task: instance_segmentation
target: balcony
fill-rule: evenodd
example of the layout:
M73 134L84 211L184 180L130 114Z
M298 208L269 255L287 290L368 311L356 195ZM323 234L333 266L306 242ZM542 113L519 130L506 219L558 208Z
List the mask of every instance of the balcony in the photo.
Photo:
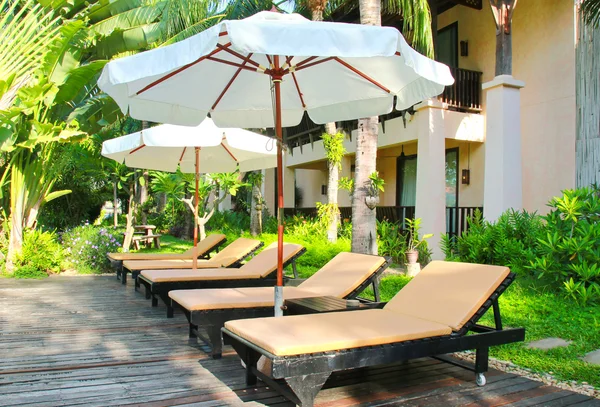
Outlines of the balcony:
M451 67L450 69L455 80L454 84L446 87L439 99L448 105L449 110L473 113L481 113L481 80L482 72L474 71L458 68Z
M468 113L481 113L481 72L458 68L450 68L455 81L453 85L446 87L443 93L439 96L439 100L446 104L449 110ZM310 144L319 140L324 131L324 126L316 124L305 114L300 124L296 126L284 129L284 139L291 152L296 146L301 149L305 145ZM380 122L385 123L386 120L390 120L399 117L406 118L407 114L415 114L414 109L410 108L402 111L393 111L388 114L380 116ZM343 128L346 132L350 133L357 128L358 120L352 120L338 123L339 127Z

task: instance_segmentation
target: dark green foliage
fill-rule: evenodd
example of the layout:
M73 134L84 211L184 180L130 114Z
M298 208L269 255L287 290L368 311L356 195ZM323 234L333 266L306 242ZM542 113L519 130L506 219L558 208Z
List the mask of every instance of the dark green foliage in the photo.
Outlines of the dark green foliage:
M39 269L33 265L30 264L22 266L16 268L12 276L18 279L42 279L48 277L48 275L46 272Z
M48 274L59 273L61 270L62 254L62 248L58 241L55 233L51 232L45 232L38 230L29 230L24 234L24 238L22 250L15 260L16 269L15 274L15 278L38 278L47 276Z
M494 224L484 220L480 211L476 211L474 217L469 220L469 229L460 236L452 239L446 235L442 237L442 248L448 260L452 260L483 264L504 265L516 271L522 270L529 261L535 258L538 239L542 234L544 225L540 216L535 213L530 213L523 211L508 210Z
M397 223L384 220L377 223L378 251L380 255L391 256L395 263L403 264L406 263L407 242L408 238L401 228L401 226Z
M207 225L207 232L216 231L226 234L239 235L244 232L249 230L250 226L250 217L246 212L220 211L216 211Z
M452 260L486 264L505 265L518 272L527 271L539 278L548 281L554 289L560 289L569 297L583 305L592 302L600 301L600 268L598 264L600 260L600 190L596 187L562 191L564 195L552 199L548 205L553 209L546 216L510 210L505 213L494 223L485 222L479 212L469 223L469 230L456 239L443 238L442 247L448 260Z
M101 273L110 270L110 265L106 257L106 253L119 252L123 238L123 231L88 225L84 225L65 231L62 237L66 265L75 269L81 273Z
M598 264L600 260L600 189L593 187L574 190L565 190L562 197L556 197L548 204L552 209L550 213L543 217L546 223L546 230L539 239L538 257L529 262L528 268L541 278L548 278L562 286L568 296L584 304L593 301L600 300L600 268Z
M408 250L409 238L409 233L403 229L399 223L384 220L382 221L377 221L378 249L379 255L392 257L394 263L403 264L407 263L406 254ZM429 248L426 240L422 239L417 247L419 261L423 266L431 261L431 256L432 252Z

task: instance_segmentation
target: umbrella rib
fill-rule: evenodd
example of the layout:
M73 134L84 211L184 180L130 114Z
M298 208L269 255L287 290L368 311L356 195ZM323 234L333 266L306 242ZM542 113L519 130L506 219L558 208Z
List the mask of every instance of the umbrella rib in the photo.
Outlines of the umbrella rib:
M296 68L300 67L309 62L319 57L315 56L312 56L310 57L305 59L301 61L297 64L296 65L295 64Z
M302 92L300 91L299 84L297 80L296 76L294 72L291 73L291 74L296 88L303 108L306 109L306 105L303 98Z
M208 60L228 65L232 66L252 72L264 72L259 68L252 68L244 65L229 61L217 58L211 57L207 57Z
M213 105L212 104L211 110L214 110L230 87L238 76L246 63L251 61L251 56L252 58L253 53L249 53L243 60L242 65L237 70L219 96Z
M204 60L209 58L223 50L223 48L213 50L211 53L201 57L194 61L181 67L170 73L160 78L146 86L136 93L136 95L139 95L170 78L191 67ZM228 47L231 46L231 43L227 43L224 47Z
M143 145L139 146L131 151L130 151L128 155L131 155L142 149L147 146L145 144L141 144Z
M245 61L256 67L261 69L262 70L266 68L260 66L260 64L255 61L251 59L248 59L248 57L245 57L241 54L228 48L225 48L223 45L217 44L217 47L221 48L228 53L237 57L243 61ZM253 53L248 54L253 56Z
M235 162L238 162L237 158L233 155L229 149L222 143L224 142L221 142L221 146L226 150Z
M337 57L333 57L336 61L350 70L364 79L375 85L381 89L388 93L392 93L391 92L390 90L379 83L351 65Z
M328 57L311 63L307 63L301 66L296 65L294 70L297 71L301 70L332 60L336 59L336 57Z
M181 164L183 157L186 151L187 147L184 147L180 157L179 160L179 164Z

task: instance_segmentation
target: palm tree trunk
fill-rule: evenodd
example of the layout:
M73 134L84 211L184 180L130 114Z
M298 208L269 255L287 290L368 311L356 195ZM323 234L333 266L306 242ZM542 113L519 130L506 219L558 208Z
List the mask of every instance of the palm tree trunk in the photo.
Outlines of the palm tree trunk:
M252 185L251 200L251 220L250 229L252 236L256 236L262 233L262 196L260 186L256 183Z
M378 124L378 116L359 120L356 152L356 162L354 198L352 202L352 241L351 248L353 252L369 254L377 254L376 215L376 210L368 208L365 200L368 194L370 184L369 175L376 171ZM359 5L361 24L381 26L381 4L379 0L359 0Z
M598 113L600 109L600 58L600 28L585 23L582 18L582 13L578 12L578 39L576 49L576 103L577 109L576 130L576 187L585 187L595 184L600 184L600 122Z

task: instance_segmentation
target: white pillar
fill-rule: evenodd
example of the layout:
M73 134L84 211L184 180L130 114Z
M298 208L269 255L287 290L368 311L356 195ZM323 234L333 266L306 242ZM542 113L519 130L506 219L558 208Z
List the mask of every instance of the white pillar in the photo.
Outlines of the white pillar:
M433 252L432 259L437 260L443 259L444 257L439 245L442 234L446 233L445 159L444 105L436 99L431 99L420 104L415 108L418 112L415 117L418 121L417 181L416 192L416 209L415 218L422 218L421 229L421 234L433 233L435 235L427 241Z
M486 91L486 128L485 151L484 198L484 218L489 221L495 221L505 211L511 207L518 210L522 208L522 178L521 143L520 89L525 86L524 82L515 79L509 75L499 75L489 82L483 84L482 88Z

